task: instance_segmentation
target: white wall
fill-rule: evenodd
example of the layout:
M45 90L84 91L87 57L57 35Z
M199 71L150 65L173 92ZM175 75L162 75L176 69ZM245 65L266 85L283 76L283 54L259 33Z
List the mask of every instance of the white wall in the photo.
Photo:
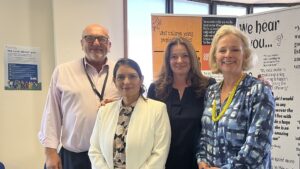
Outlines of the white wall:
M87 25L91 23L97 23L101 24L107 28L110 32L112 44L111 52L108 56L116 60L117 58L124 57L124 53L123 20L123 0L53 0L53 14L55 37L55 44L56 62L57 64L74 59L75 58L81 57L85 54L81 51L80 42L83 28Z
M124 47L123 38L123 1L115 0L51 0L0 0L0 19L1 23L0 30L0 59L2 63L0 67L0 161L4 163L7 169L35 169L43 167L44 157L43 150L37 139L37 134L40 127L40 122L51 75L56 63L61 63L83 55L80 45L81 32L85 25L96 22L104 25L110 30L112 43L113 43L112 50L110 55L115 59L123 56ZM41 51L41 63L42 91L4 91L4 44L25 46L40 47Z
M28 169L41 168L44 159L42 150L37 138L37 134L40 124L41 114L50 78L54 65L53 38L52 5L50 0L0 0L0 19L1 23L0 30L0 58L2 62L0 72L1 76L0 81L0 159L5 165L7 169ZM4 45L7 44L14 45L40 47L41 51L41 63L42 91L4 91Z

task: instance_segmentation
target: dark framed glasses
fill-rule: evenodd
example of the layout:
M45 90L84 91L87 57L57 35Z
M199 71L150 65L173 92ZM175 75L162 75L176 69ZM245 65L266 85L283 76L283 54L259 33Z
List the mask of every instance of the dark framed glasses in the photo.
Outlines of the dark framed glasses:
M87 35L83 37L85 38L84 39L89 43L93 43L97 38L98 42L103 43L108 43L109 39L108 37L104 36L98 36Z

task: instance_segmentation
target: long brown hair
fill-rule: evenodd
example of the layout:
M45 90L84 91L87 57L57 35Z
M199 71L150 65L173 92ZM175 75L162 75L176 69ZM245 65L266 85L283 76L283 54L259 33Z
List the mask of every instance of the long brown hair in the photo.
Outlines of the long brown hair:
M172 85L174 81L173 73L171 69L170 62L171 50L172 46L180 44L186 47L188 54L190 60L191 68L188 73L187 79L185 80L190 81L191 81L191 85L195 90L197 98L198 97L199 97L204 93L206 88L207 88L208 82L208 78L204 76L200 70L199 71L200 65L200 64L197 58L197 55L195 50L191 43L186 39L182 37L175 37L169 42L165 50L165 52L163 64L159 75L158 80L155 81L155 85L156 97L161 100L164 101L167 99L172 89Z

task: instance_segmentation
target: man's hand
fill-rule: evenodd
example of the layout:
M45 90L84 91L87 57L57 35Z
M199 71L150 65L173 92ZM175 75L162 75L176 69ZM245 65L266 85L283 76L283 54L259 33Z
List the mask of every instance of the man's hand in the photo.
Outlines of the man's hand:
M98 106L99 109L100 107L105 105L106 104L114 101L118 99L105 99L103 100L102 100Z
M199 164L198 162L198 168L201 169L210 169L210 168L209 164L208 164L204 162L200 162Z
M58 154L56 149L46 147L45 149L46 159L46 169L63 169L62 166L61 160Z

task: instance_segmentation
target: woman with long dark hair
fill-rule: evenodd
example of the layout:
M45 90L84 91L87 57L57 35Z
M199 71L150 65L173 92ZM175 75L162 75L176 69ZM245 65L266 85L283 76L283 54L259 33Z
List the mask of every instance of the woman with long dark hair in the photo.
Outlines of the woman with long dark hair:
M148 97L161 101L166 103L171 125L171 129L172 133L170 150L166 165L166 169L197 169L197 164L195 156L195 145L197 136L201 129L201 117L202 117L204 97L207 87L215 82L215 80L205 77L200 70L200 64L197 58L197 54L192 45L187 39L180 37L176 37L169 42L166 48L163 65L158 79L149 86Z

